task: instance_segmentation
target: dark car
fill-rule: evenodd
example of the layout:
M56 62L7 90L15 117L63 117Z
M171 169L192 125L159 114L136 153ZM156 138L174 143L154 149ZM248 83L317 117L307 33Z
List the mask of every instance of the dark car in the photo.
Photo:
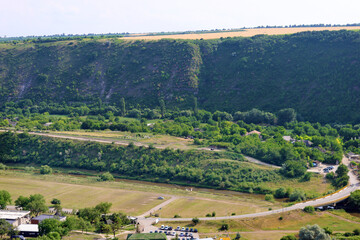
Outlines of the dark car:
M197 233L199 231L196 229L194 229L194 232Z

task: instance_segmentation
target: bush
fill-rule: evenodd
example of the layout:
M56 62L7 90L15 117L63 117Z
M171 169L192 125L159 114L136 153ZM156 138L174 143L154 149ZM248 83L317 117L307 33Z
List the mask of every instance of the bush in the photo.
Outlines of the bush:
M296 189L290 194L289 199L291 201L302 201L306 199L305 195L303 191L298 189Z
M274 196L277 198L284 198L288 197L287 192L287 190L286 189L281 187L282 188L278 188L275 192Z
M99 176L101 181L113 181L114 179L113 175L111 173L107 172L104 173Z
M225 231L229 229L229 225L225 223L223 224L222 224L220 229L221 231Z
M360 235L360 229L358 228L353 230L354 235L356 235L356 236Z
M205 215L207 216L205 217L209 217L213 216L209 213Z
M316 209L312 206L307 206L302 210L305 212L309 213L313 213L315 210Z
M279 240L297 240L297 238L293 235L286 235L288 236L284 236Z
M265 196L265 200L270 202L274 202L274 196L271 194L266 194Z
M212 217L215 217L216 216L216 212L214 212L216 211L212 212Z
M6 170L7 168L7 166L5 164L1 163L0 164L0 170Z
M181 218L181 216L177 214L176 215L175 213L174 218Z
M195 225L199 223L200 220L196 217L192 219L192 221Z
M237 214L235 213L230 214L233 216L234 216Z
M42 165L40 168L40 174L51 174L53 172L52 168L47 165Z

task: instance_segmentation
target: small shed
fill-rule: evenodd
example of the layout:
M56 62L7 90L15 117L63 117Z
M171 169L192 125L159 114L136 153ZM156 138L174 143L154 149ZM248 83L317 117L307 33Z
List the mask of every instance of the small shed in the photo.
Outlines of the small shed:
M19 235L23 235L25 237L35 237L39 236L39 229L37 224L20 224L16 229L19 233Z

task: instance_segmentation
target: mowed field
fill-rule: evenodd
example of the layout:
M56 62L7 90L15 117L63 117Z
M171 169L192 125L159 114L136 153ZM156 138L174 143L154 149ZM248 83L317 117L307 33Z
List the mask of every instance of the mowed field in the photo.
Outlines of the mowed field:
M112 212L121 211L131 215L138 215L154 207L167 199L163 200L157 200L158 195L157 193L125 190L108 187L106 183L101 184L85 185L54 182L47 180L34 179L21 177L16 177L0 175L0 189L9 191L14 201L21 195L28 196L31 194L40 194L44 196L49 206L51 201L54 197L60 199L64 208L69 208L76 209L94 206L101 202L110 202L113 204L111 210Z
M270 35L277 35L290 34L307 31L325 31L323 30L335 31L344 29L349 30L359 30L360 26L356 26L352 27L316 27L282 28L273 28L251 29L244 29L243 31L233 32L224 32L210 33L188 34L161 35L153 36L142 36L142 35L130 37L125 37L121 39L128 40L157 40L166 38L171 39L217 39L223 37L223 38L230 37L250 37L261 34Z
M27 196L38 193L44 196L49 206L53 198L60 199L64 208L68 208L77 209L87 207L92 207L101 202L112 202L111 212L122 211L130 215L140 215L154 208L153 214L155 213L158 205L171 198L175 199L159 211L161 217L173 217L176 213L183 217L204 216L208 213L216 212L217 216L226 216L232 213L240 214L267 211L268 208L277 208L281 207L282 202L275 202L273 203L265 201L263 195L249 194L227 191L221 191L209 189L198 189L190 191L186 188L180 188L171 185L148 183L122 181L116 182L96 182L94 177L79 177L59 175L42 175L19 172L6 171L0 174L0 189L9 191L14 202L20 195ZM158 200L158 196L164 196L165 200Z

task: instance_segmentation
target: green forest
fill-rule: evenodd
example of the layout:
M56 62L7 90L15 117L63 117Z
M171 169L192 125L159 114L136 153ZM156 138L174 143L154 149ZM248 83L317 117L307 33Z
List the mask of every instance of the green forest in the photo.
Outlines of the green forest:
M297 120L324 123L358 123L360 119L359 105L360 51L360 31L339 31L305 32L288 35L270 36L260 35L249 38L230 38L211 40L175 40L165 39L157 41L131 41L113 38L96 39L86 38L61 38L50 41L40 40L29 40L0 43L0 106L2 110L17 103L31 104L33 111L55 114L55 109L65 112L70 108L92 111L95 107L121 108L124 98L129 112L133 109L157 108L162 100L168 109L177 110L186 110L193 107L195 96L199 108L212 112L225 111L235 116L235 112L245 112L255 108L268 112L278 113L281 109L292 108L297 112Z

